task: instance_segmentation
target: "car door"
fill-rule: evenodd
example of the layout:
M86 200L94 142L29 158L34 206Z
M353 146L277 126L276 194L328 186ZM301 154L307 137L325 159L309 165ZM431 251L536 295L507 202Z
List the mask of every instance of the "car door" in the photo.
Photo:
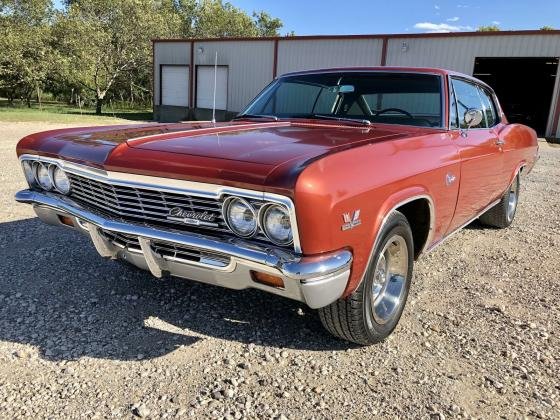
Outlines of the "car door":
M481 87L469 80L460 78L451 78L451 88L454 92L456 109L457 121L452 128L452 134L458 148L461 161L460 183L459 192L455 213L449 230L451 231L461 226L476 216L498 197L501 192L501 182L503 170L503 154L498 136L494 128L497 122L496 109ZM483 119L478 126L468 128L464 121L464 116L467 110L475 108L483 112Z

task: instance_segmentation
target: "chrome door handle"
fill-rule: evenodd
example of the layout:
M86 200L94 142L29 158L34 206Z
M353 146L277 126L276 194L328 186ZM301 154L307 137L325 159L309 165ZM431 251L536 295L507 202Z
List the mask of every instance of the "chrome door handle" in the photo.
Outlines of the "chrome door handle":
M505 141L501 139L497 139L495 143L496 145L501 146L505 144Z

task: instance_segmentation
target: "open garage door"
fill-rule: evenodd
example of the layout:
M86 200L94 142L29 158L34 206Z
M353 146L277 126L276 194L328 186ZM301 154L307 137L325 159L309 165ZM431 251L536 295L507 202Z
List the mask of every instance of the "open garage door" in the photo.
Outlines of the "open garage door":
M182 65L161 65L161 105L188 107L189 105L189 67Z
M199 65L196 69L196 107L204 109L212 109L214 97L214 90L215 70L214 66ZM227 110L228 75L228 66L216 66L216 110Z
M495 91L508 120L513 123L522 123L535 129L540 136L544 136L546 131L559 60L555 58L476 58L473 75L491 86Z

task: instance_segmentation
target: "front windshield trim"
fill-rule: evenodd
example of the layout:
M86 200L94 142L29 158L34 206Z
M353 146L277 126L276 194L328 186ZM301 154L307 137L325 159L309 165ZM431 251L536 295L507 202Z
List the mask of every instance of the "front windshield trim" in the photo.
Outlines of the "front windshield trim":
M284 74L276 78L263 89L248 105L237 117L241 117L245 114L249 114L256 101L276 87L280 83L292 77L307 75L339 75L343 77L348 74L362 73L365 74L392 74L415 75L430 75L438 78L440 87L439 93L440 97L440 116L438 125L427 127L417 125L413 125L384 122L374 122L370 121L372 125L378 124L399 125L420 128L442 129L449 130L448 126L446 110L447 100L445 86L445 77L442 73L434 71L416 71L393 69L377 69L373 70L363 69L337 69L333 70L325 70L294 72ZM282 119L299 118L296 116L280 116L276 115L277 118ZM359 119L355 120L359 123ZM298 117L303 119L303 116Z

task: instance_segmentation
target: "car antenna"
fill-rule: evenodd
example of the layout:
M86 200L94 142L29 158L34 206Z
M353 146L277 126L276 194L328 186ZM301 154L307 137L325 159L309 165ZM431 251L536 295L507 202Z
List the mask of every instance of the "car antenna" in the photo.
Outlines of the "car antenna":
M212 123L216 123L215 115L216 103L216 95L217 75L217 60L218 54L216 50L215 54L214 73L214 78L213 97L212 118Z

